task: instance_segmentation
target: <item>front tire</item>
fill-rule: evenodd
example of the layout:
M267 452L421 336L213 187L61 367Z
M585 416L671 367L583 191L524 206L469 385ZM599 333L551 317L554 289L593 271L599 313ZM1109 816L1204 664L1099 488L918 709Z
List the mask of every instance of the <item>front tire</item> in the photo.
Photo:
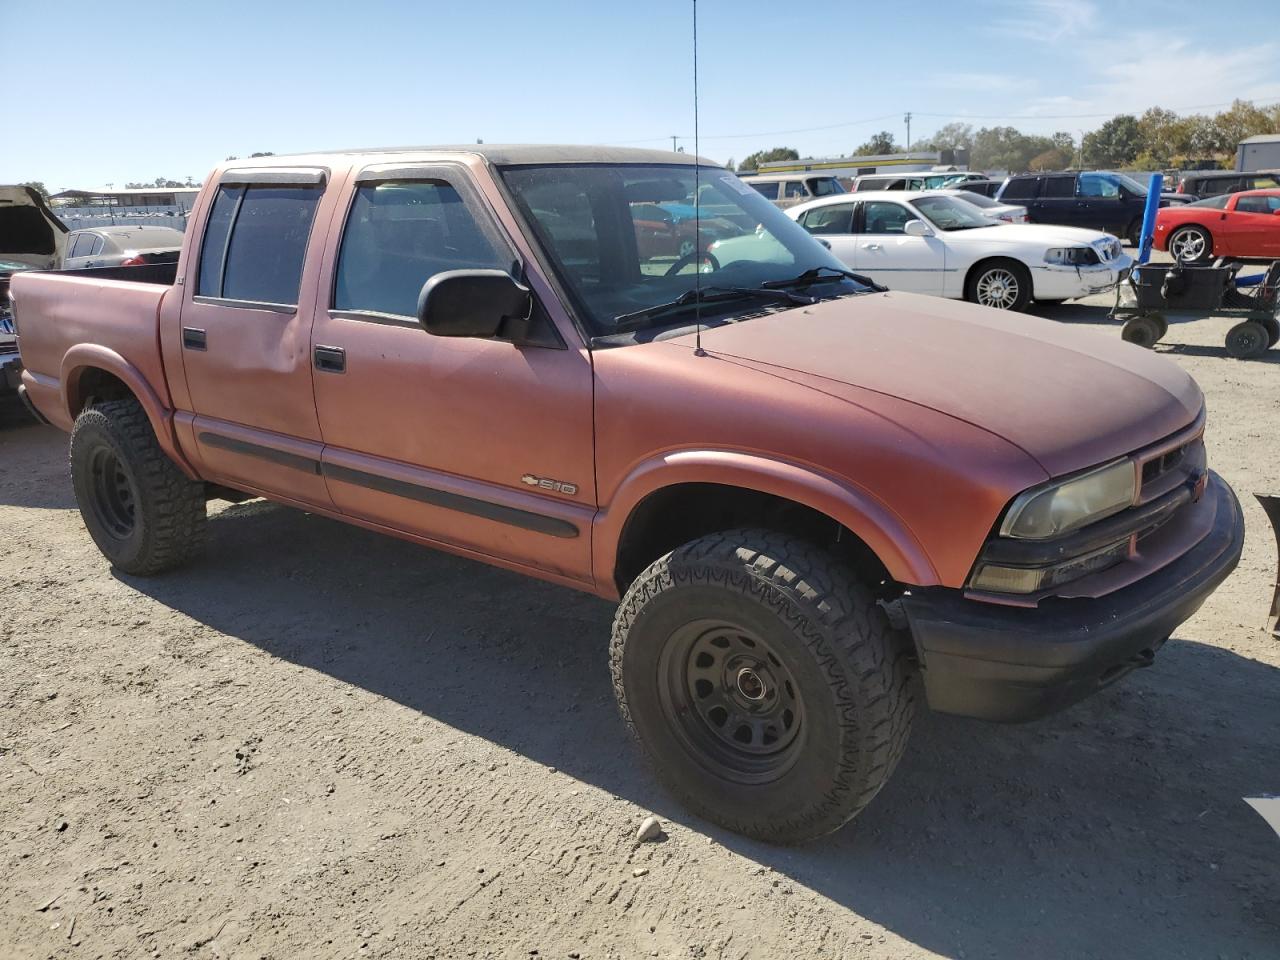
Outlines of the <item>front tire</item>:
M1000 259L983 262L973 269L967 281L965 295L967 300L996 309L1023 311L1032 298L1032 283L1030 273L1024 265L1014 260Z
M96 545L115 568L133 575L151 575L180 566L197 553L203 544L207 520L204 484L188 479L160 448L146 414L135 399L113 400L86 409L77 416L71 435L70 460L73 488L83 521Z
M861 811L884 785L904 751L915 706L906 649L865 586L842 564L805 542L768 531L740 530L695 539L653 563L629 588L616 614L611 647L613 682L622 717L664 785L698 815L734 831L768 842L795 843L833 832Z

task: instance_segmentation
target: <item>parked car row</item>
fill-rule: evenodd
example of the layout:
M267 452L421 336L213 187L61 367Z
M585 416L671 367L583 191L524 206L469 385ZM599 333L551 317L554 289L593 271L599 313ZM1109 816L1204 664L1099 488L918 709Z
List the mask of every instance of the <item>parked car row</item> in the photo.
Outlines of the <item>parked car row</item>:
M1139 242L1148 188L1124 174L1105 171L1068 171L1064 172L1022 174L1009 177L995 198L1000 201L1026 205L1030 222L1072 226L1105 231L1116 235L1135 245ZM1174 193L1161 193L1161 206L1185 203L1190 198Z

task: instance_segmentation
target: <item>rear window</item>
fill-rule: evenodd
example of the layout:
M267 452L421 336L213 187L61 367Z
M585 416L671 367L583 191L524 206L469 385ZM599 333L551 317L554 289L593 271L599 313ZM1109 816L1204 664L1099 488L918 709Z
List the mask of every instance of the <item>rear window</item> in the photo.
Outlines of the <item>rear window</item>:
M1075 198L1075 180L1071 177L1052 177L1045 179L1041 194L1042 199L1063 198Z
M1030 199L1035 197L1037 180L1034 176L1025 178L1014 178L1007 181L998 197L1003 200L1011 200Z
M808 182L810 190L815 197L822 197L837 194L841 194L846 192L843 187L837 179L833 177L828 177L824 178L811 178Z
M306 246L321 190L318 186L243 185L219 187L202 244L197 294L209 297L292 306L296 306Z

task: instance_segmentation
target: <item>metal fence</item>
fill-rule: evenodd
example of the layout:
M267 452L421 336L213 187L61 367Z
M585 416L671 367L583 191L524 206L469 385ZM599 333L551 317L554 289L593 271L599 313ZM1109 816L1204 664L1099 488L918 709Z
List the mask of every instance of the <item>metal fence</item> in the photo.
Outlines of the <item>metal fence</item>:
M58 206L53 208L53 212L70 230L117 225L143 225L166 226L181 230L185 229L189 209L181 205L161 206L141 206L135 207L94 205L90 206Z

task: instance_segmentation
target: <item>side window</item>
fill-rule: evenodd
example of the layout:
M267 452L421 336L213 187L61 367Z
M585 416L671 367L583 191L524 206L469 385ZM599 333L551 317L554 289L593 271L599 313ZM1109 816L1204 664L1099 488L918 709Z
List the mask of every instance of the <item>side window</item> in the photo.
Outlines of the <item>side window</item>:
M1236 178L1208 178L1202 183L1202 188L1199 192L1205 196L1227 195L1240 189L1240 181Z
M784 195L786 199L806 198L808 195L805 187L802 182L791 181L786 183L785 191Z
M1001 194L1001 200L1016 200L1033 199L1036 195L1037 178L1031 177L1015 178L1006 181Z
M92 247L87 254L90 256L96 256L102 253L103 250L106 245L105 238L98 236L93 238L94 241Z
M202 246L197 292L200 296L293 306L297 303L303 261L314 215L322 191L319 186L284 186L251 184L247 186L223 186L215 199Z
M778 190L779 184L776 182L760 182L748 181L749 185L764 197L770 200L776 200L778 197Z
M810 209L804 216L802 224L809 233L817 235L852 233L852 218L854 203L839 203Z
M1271 215L1280 207L1280 197L1274 196L1258 195L1260 196L1239 196L1235 207L1237 212Z
M864 232L868 234L904 234L904 224L915 216L905 207L897 203L881 201L869 201L864 204Z
M1247 189L1273 189L1280 186L1280 175L1256 175L1248 179Z
M88 256L92 247L92 243L94 238L92 234L82 233L77 235L71 249L67 255L69 257L79 257Z
M1098 174L1084 173L1079 176L1077 195L1084 198L1115 199L1120 197L1119 186L1109 178Z
M1045 179L1041 195L1042 199L1060 199L1073 198L1075 194L1075 183L1072 177L1050 177Z
M513 259L491 230L481 226L457 189L444 179L386 181L359 185L356 191L339 250L333 299L334 309L415 317L419 295L426 281L441 271L475 268L508 269Z

